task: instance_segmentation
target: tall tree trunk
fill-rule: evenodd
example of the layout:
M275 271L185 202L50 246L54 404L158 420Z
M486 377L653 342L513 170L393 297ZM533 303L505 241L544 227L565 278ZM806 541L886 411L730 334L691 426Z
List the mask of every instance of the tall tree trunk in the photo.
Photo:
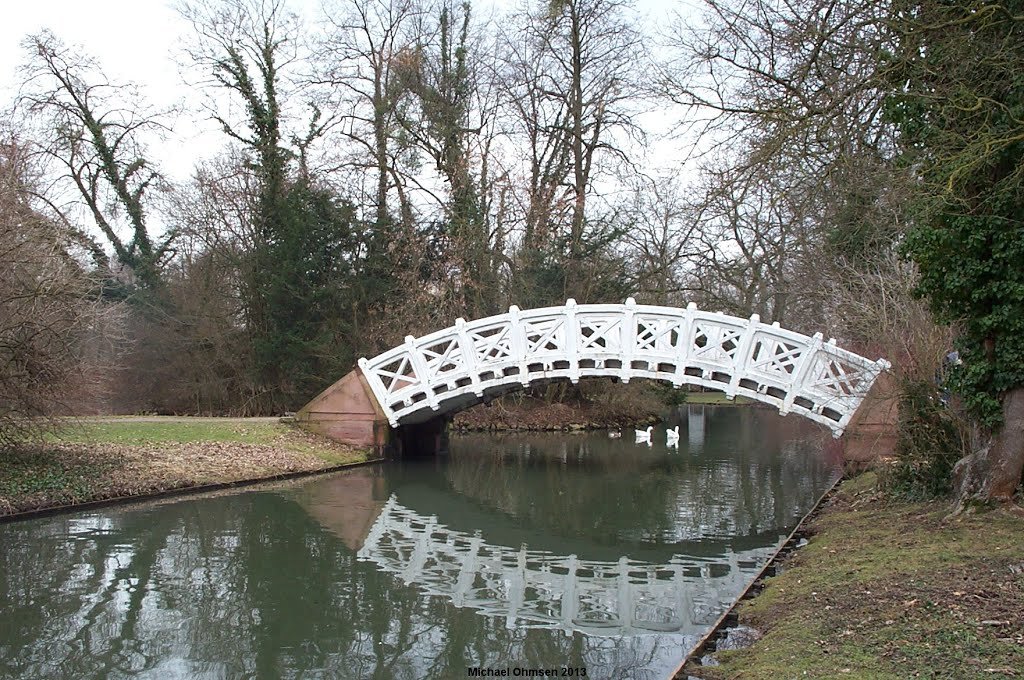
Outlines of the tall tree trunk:
M388 174L390 170L388 155L388 139L387 120L389 103L384 95L383 75L378 68L374 74L373 115L374 147L377 175L377 180L375 214L376 221L375 228L379 231L389 226L390 218L387 201L388 197Z
M1003 425L982 448L957 462L953 472L954 485L957 493L957 511L963 510L973 503L990 501L1009 502L1020 484L1024 470L1024 387L1017 387L1010 391L1003 399Z
M586 211L586 191L588 178L585 173L583 127L584 110L583 93L583 37L580 16L576 6L572 4L570 8L572 53L571 60L571 91L570 100L572 127L573 182L574 198L570 239L569 265L566 278L564 297L574 296L584 298L581 294L583 264L581 254Z

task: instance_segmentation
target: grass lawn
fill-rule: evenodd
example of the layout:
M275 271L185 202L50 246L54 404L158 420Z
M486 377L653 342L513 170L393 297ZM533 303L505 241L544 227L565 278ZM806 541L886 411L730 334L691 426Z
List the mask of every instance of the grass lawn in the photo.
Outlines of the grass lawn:
M795 553L780 576L768 579L765 591L739 608L740 623L757 629L763 636L748 649L718 652L714 656L721 666L690 669L691 674L703 678L1024 678L1024 517L1014 511L994 510L984 514L951 517L946 503L898 503L885 500L876 490L876 475L869 473L842 485L834 503L813 522L810 544Z
M51 436L51 441L64 443L138 445L170 443L180 444L202 442L236 443L272 446L288 451L310 454L334 464L352 461L353 449L273 419L154 417L134 418L120 418L84 419L71 423L62 431Z
M186 487L263 478L293 472L317 470L367 460L373 452L349 447L271 419L145 418L85 419L68 423L63 430L50 436L47 442L0 454L0 515L45 507L142 494Z

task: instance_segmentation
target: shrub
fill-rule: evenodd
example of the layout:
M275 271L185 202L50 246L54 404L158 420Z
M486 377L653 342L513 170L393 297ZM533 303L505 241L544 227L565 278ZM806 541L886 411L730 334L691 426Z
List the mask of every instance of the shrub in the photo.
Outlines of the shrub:
M923 499L949 496L952 491L952 470L957 461L965 455L966 447L965 426L953 409L943 403L939 387L932 382L914 381L904 383L901 393L896 459L885 478L885 486L891 494L910 499Z

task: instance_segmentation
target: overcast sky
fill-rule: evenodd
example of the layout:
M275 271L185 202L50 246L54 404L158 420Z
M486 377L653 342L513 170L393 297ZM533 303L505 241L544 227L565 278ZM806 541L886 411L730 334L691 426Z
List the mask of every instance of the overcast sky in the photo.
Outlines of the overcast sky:
M21 42L26 36L48 28L65 43L82 45L115 80L129 79L144 84L154 100L164 97L172 100L181 90L177 67L171 56L172 49L189 28L168 3L157 0L23 0L5 6L3 19L0 23L0 85L5 99L9 101L18 78L17 67L25 60Z
M21 0L16 3L6 3L0 27L0 107L13 101L19 79L18 68L26 59L22 44L26 36L48 28L65 44L82 46L89 55L97 59L105 74L113 81L133 81L141 85L149 102L161 109L191 98L193 105L197 100L195 93L183 84L179 63L182 58L177 48L190 33L190 26L178 15L171 0ZM202 135L202 131L211 129L207 122L195 118L180 121L175 127L175 138L160 147L159 156L163 170L176 179L187 178L197 158L210 155L223 140L216 134ZM639 0L635 6L654 25L662 23L671 11L693 6L695 0ZM320 4L319 0L287 0L288 7L313 18ZM498 6L513 4L506 0L494 0ZM491 3L477 2L477 6Z
M20 75L17 69L26 59L22 44L26 36L48 28L65 44L83 47L86 53L97 60L107 77L116 82L132 81L142 86L142 91L149 102L160 109L183 103L187 96L196 101L195 94L183 82L179 64L181 57L178 47L192 30L167 0L24 0L6 8L4 19L0 24L0 97L5 106L15 98ZM204 121L189 118L175 125L173 138L158 146L160 168L176 179L183 179L189 175L197 157L210 155L216 149L208 147L223 141L212 135L200 136L203 129L211 129Z

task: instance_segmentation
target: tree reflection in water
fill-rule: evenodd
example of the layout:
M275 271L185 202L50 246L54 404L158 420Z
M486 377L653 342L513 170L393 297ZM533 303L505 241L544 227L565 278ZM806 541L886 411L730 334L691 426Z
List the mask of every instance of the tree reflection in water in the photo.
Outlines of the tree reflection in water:
M708 411L701 453L684 447L671 455L662 446L609 448L607 437L463 438L446 461L367 468L336 476L275 486L270 490L231 493L58 516L0 526L0 678L143 677L236 677L463 678L469 666L514 667L588 666L589 677L661 678L693 639L688 630L652 631L635 626L631 635L594 634L509 624L506 616L483 616L471 606L456 606L455 593L428 594L442 586L402 578L412 553L391 551L397 570L358 556L392 496L421 525L443 526L455 543L480 538L507 562L522 552L539 572L575 554L586 578L614 580L620 576L598 572L628 556L629 579L641 584L653 567L655 584L672 584L677 572L662 567L680 565L687 584L754 570L756 559L742 556L771 546L827 485L832 471L814 454L814 443L796 443L789 422L766 426L760 413ZM660 595L612 605L606 593L590 594L598 619L612 611L657 622L672 619ZM492 582L473 580L477 587L510 594L505 575L491 571Z

